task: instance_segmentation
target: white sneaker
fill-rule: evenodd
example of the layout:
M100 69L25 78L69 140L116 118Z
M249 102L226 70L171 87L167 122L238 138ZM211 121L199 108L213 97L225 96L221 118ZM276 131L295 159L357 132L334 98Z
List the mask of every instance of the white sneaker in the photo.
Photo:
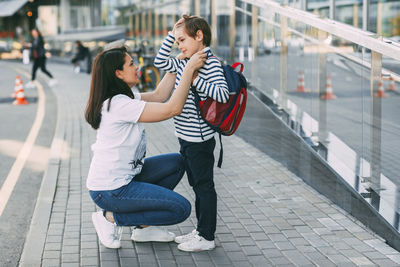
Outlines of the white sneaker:
M114 223L109 222L103 215L103 211L100 211L92 213L92 220L94 225L100 241L105 247L110 248L120 248L121 246L120 241L122 233L122 227L119 227Z
M214 240L210 241L207 240L197 234L192 238L192 239L184 243L182 243L178 245L178 249L183 251L190 252L198 252L207 250L211 250L215 248L215 242Z
M57 84L59 82L55 79L50 79L49 83L48 81L49 86L53 86Z
M135 227L132 231L131 239L134 241L139 242L169 242L173 241L175 237L174 233L170 232L165 229L161 227L155 226L148 226L150 227L142 228L137 228Z
M26 88L29 89L33 89L37 86L32 82L34 81L30 81L26 84Z
M195 228L193 231L185 235L177 236L174 241L179 244L182 243L188 242L189 241L194 238L194 236L198 235L198 232Z
M81 67L78 66L74 67L74 71L75 73L79 73L80 72L80 68Z

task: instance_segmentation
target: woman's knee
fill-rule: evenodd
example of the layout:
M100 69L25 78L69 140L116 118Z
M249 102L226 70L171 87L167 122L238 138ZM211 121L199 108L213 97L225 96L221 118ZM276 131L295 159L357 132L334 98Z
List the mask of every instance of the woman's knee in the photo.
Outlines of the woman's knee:
M175 223L180 223L184 221L190 216L191 212L191 205L189 201L185 198L182 196L180 196L179 202L179 206L180 208L176 210L177 212L176 216L177 222Z

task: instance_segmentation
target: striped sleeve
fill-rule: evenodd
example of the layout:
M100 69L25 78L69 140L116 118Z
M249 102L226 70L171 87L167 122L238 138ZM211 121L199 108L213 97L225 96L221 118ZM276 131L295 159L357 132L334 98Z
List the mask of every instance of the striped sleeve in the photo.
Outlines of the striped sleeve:
M193 84L196 88L196 90L200 92L205 94L218 102L222 103L226 103L229 98L229 92L225 77L223 71L222 67L220 63L217 59L213 59L209 58L211 59L207 59L206 64L199 70L199 74L193 82Z
M162 70L172 73L177 73L180 62L180 60L175 58L170 58L170 54L171 52L172 46L175 40L175 37L171 35L173 34L168 34L168 35L164 41L154 61L154 66Z

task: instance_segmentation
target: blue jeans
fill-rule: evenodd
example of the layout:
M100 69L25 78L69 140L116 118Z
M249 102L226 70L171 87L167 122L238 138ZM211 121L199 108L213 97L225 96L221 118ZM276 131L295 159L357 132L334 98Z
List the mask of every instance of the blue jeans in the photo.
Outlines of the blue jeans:
M199 143L185 141L184 139L179 139L180 147L180 152L183 156L185 161L185 166L189 183L192 187L195 193L195 209L197 221L197 230L201 236L210 241L214 239L216 228L217 206L217 195L215 189L213 178L214 158L215 138Z
M153 225L170 225L179 223L185 220L189 217L191 210L191 206L189 201L178 193L172 191L181 179L185 171L183 159L181 155L177 153L172 153L146 158L141 173L135 176L130 183L115 190L99 191L89 191L91 197L97 206L107 211L113 212L114 218L117 225L122 226Z

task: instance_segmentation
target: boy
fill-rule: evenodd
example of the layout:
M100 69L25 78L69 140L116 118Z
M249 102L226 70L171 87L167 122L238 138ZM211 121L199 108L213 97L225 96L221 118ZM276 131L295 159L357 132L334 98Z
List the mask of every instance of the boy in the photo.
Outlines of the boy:
M214 137L215 131L210 128L200 116L195 105L193 92L190 91L181 115L174 117L175 132L180 144L180 152L184 158L188 180L195 193L195 209L198 222L197 227L191 233L175 238L175 242L179 243L178 249L185 251L196 251L211 250L215 248L214 236L216 228L217 206L217 197L214 185L213 178L215 138ZM209 47L211 40L211 31L209 25L203 18L184 15L174 26L173 31L168 34L161 47L154 61L155 66L165 71L177 74L175 88L179 83L181 75L189 58L195 53L202 50L207 54L207 59L205 64L198 72L192 83L192 89L196 90L202 100L209 96L219 102L226 103L229 97L229 92L222 68L218 59L213 56ZM181 53L178 57L185 59L170 58L171 48L175 40Z

